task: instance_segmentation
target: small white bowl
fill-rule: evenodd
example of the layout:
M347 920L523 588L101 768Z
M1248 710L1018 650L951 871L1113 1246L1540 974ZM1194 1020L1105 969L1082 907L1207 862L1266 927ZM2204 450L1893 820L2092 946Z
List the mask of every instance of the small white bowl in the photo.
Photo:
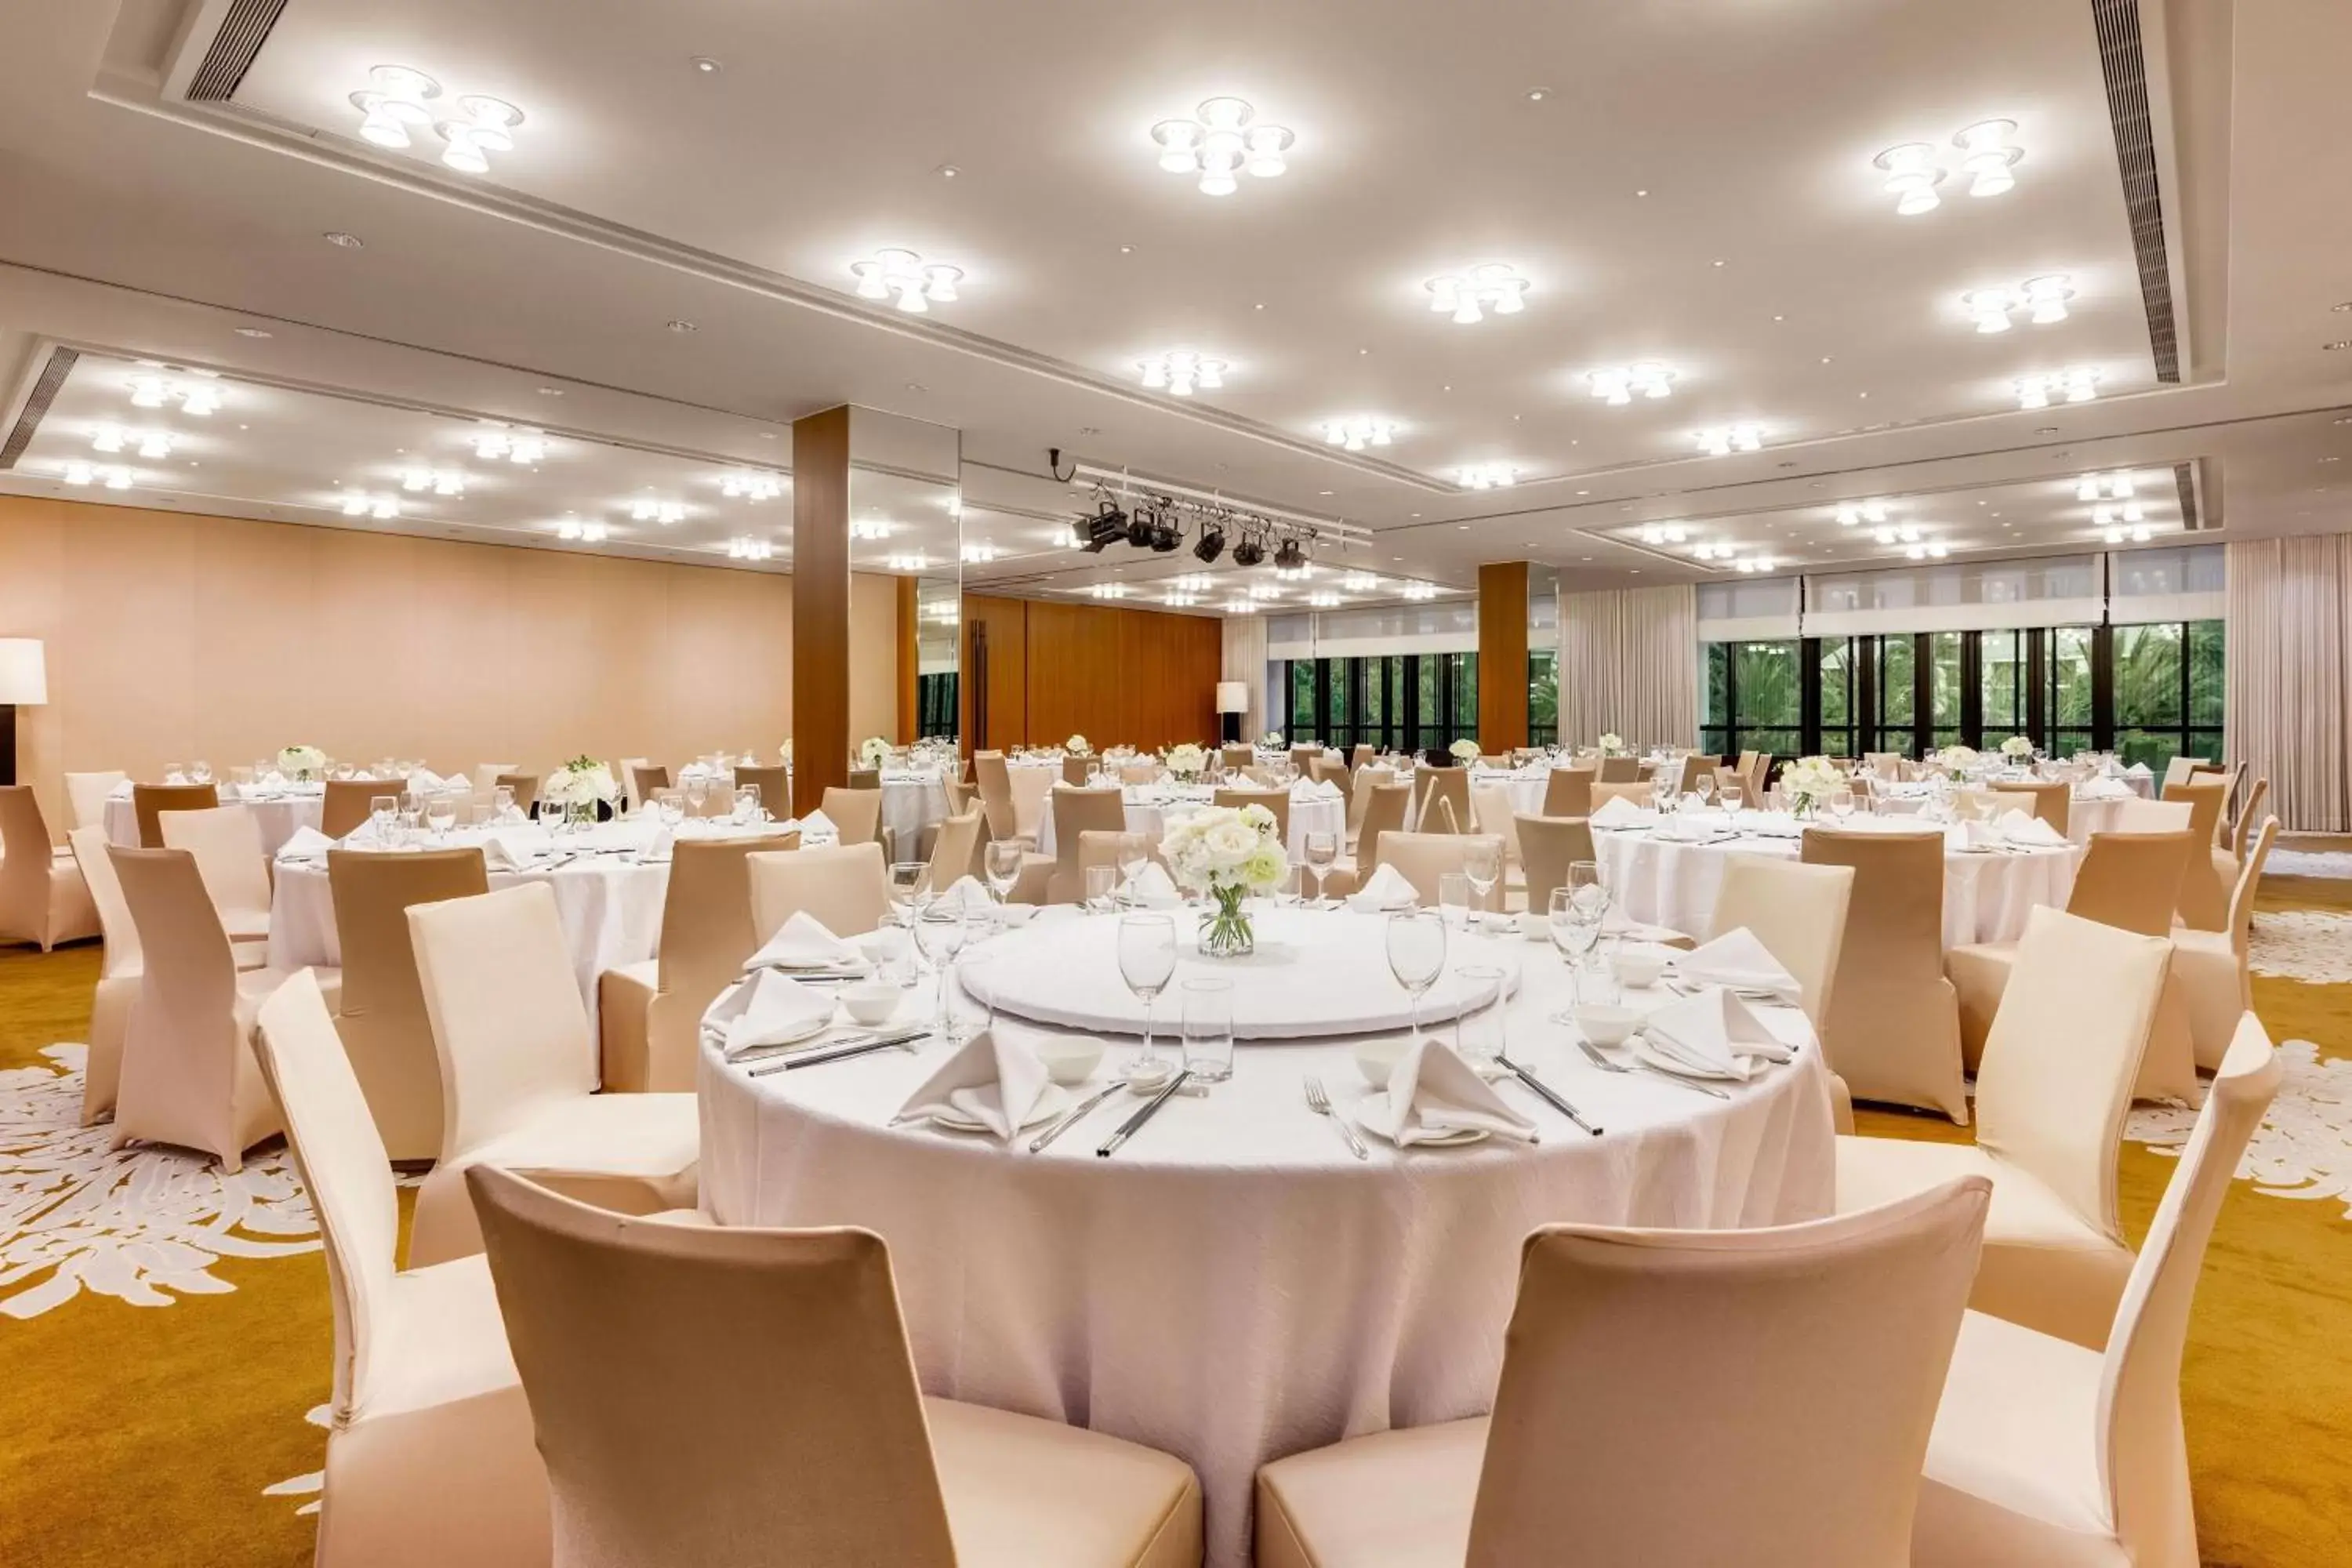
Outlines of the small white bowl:
M1410 1039L1403 1037L1391 1038L1371 1037L1360 1041L1354 1047L1354 1059L1366 1082L1375 1089L1386 1089L1395 1067L1410 1047Z
M1638 948L1626 948L1619 951L1613 957L1613 972L1620 984L1630 988L1647 989L1656 985L1664 975L1667 961L1663 953Z
M1088 1037L1050 1037L1038 1040L1035 1048L1053 1082L1065 1087L1073 1087L1085 1082L1092 1074L1105 1054L1105 1041Z
M1520 913L1517 918L1517 928L1521 935L1528 941L1547 942L1551 939L1547 913L1528 910Z
M844 985L838 993L838 998L854 1021L862 1026L876 1026L885 1023L899 1009L905 994L897 984L877 981L864 981Z
M1596 1005L1578 1005L1572 1010L1572 1017L1578 1027L1592 1044L1605 1047L1620 1044L1634 1034L1642 1015L1631 1008Z

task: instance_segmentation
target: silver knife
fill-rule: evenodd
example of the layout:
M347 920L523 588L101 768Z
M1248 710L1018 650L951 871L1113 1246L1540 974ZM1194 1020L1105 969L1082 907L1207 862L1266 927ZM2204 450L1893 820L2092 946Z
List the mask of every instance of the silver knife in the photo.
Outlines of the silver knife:
M1106 1157L1115 1152L1172 1096L1192 1078L1190 1068L1181 1070L1140 1109L1121 1124L1097 1150L1097 1155Z
M750 1077L768 1076L777 1072L848 1058L898 1047L926 1037L929 1030L919 1030L875 1038L855 1045L797 1057L751 1069Z
M1031 1152L1041 1152L1071 1125L1089 1113L1107 1100L1125 1088L1125 1083L1115 1082L1067 1110L1031 1141L1028 1147Z
M1506 1062L1506 1066L1519 1080L1581 1129L1596 1138L1604 1130L1587 1121L1571 1104L1537 1079L1521 1065Z

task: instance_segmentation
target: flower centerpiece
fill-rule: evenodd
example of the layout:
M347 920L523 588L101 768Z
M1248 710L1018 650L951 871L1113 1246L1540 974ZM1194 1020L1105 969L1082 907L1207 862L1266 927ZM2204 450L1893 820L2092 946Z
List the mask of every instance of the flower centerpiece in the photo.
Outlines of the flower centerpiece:
M780 759L782 765L788 768L793 765L793 742L788 738L782 742L779 749Z
M1790 805L1790 814L1798 818L1813 817L1837 790L1850 787L1844 774L1825 756L1811 756L1790 763L1782 771L1779 784Z
M1473 740L1465 738L1454 741L1449 747L1449 754L1459 763L1465 766L1476 761L1481 754L1478 743Z
M1265 894L1281 886L1289 866L1274 814L1263 805L1252 805L1238 808L1214 807L1194 812L1177 820L1165 835L1160 848L1175 880L1183 889L1207 894L1215 900L1216 913L1200 935L1200 952L1212 958L1240 957L1255 951L1255 933L1242 903L1250 893Z
M1956 774L1979 763L1979 755L1974 749L1959 744L1952 744L1932 753L1929 760L1941 767L1948 773Z
M878 771L888 762L891 750L889 742L878 734L866 738L860 744L857 751L857 760L861 768Z
M2024 763L2032 756L2034 747L2032 739L2021 735L2013 735L2000 743L2000 751L2001 755L2014 763Z
M1197 779L1205 770L1207 763L1206 754L1201 746L1191 743L1181 743L1164 750L1161 755L1163 765L1169 774L1180 782L1191 782Z
M276 759L278 769L289 780L300 783L317 782L326 767L326 757L319 748L306 744L297 744L282 748Z
M1268 731L1261 737L1258 742L1260 747L1269 750L1283 750L1286 744L1285 737L1281 731Z
M1614 757L1626 754L1626 747L1622 736L1612 732L1600 735L1598 743L1601 753L1604 756Z
M561 765L544 780L537 795L541 800L551 802L562 807L566 822L583 825L594 822L598 805L611 803L619 794L617 782L610 765L583 754Z
M1087 738L1082 734L1074 733L1065 742L1065 751L1072 754L1083 757L1090 754L1092 749Z

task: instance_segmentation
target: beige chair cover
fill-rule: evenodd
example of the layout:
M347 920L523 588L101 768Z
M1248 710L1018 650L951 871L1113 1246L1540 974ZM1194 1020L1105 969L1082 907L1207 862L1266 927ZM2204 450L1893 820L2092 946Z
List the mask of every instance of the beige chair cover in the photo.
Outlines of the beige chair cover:
M1286 846L1290 838L1291 796L1287 788L1276 787L1268 789L1237 788L1220 788L1213 792L1213 805L1237 808L1253 805L1264 806L1276 816L1277 839Z
M1082 894L1086 870L1097 866L1117 868L1123 833L1091 830L1080 835L1078 868ZM1159 842L1147 839L1146 857L1165 870L1170 868ZM1022 901L1016 894L1013 902Z
M325 784L321 809L320 831L330 838L341 840L370 820L373 800L380 797L398 797L405 792L405 784L392 780L362 779L358 780L331 780Z
M2177 927L2170 934L2174 950L2172 979L2185 1015L2190 1051L2197 1068L2218 1069L2234 1037L2239 1018L2252 1009L2250 963L2251 923L2260 876L2279 832L2275 816L2265 818L2233 886L2227 930L2216 933Z
M520 763L513 762L479 763L474 769L471 775L473 795L480 800L488 803L503 776L519 773Z
M1086 783L1090 767L1097 765L1094 759L1087 754L1066 752L1061 761L1061 783L1067 785L1083 786Z
M972 765L992 842L1011 841L1020 837L1009 772L1002 751L976 751L972 756Z
M751 1564L946 1568L1071 1564L1075 1568L1192 1568L1202 1558L1201 1495L1190 1468L1163 1455L1078 1428L921 1396L884 1241L867 1231L719 1228L631 1219L591 1208L486 1165L471 1173L498 1292L549 1473L557 1563L615 1568Z
M534 880L475 897L412 907L406 914L444 1085L443 1143L438 1163L417 1194L410 1245L411 1267L440 1263L480 1250L479 1232L464 1184L465 1167L483 1160L527 1172L605 1207L641 1214L692 1206L698 1188L698 1124L693 1094L595 1094L596 1047L551 887Z
M1841 964L1855 874L1849 866L1809 865L1765 856L1735 854L1727 858L1707 940L1745 926L1801 984L1803 1010L1819 1032L1830 1013Z
M142 964L136 927L108 852L108 840L102 826L84 826L68 834L70 849L81 872L100 926L103 942L100 975L93 998L81 1116L82 1125L90 1126L113 1107L120 1079L122 1052L130 1017L142 983Z
M671 787L669 768L640 761L629 767L629 790L633 809L640 809L651 802L657 794Z
M261 1007L256 1046L260 1068L284 1116L289 1142L319 1223L327 1261L335 1329L332 1402L316 1552L317 1568L393 1568L399 1563L453 1568L512 1568L551 1562L545 1470L533 1443L529 1408L513 1366L486 1260L477 1256L405 1273L395 1272L398 1216L394 1179L366 1101L312 977L297 973Z
M1359 773L1367 766L1372 765L1378 754L1378 749L1370 743L1358 743L1352 747L1349 754L1349 764L1351 773Z
M1223 764L1228 771L1236 771L1255 764L1255 750L1251 745L1244 743L1230 743L1222 745L1220 749L1220 758Z
M1306 776L1313 762L1323 755L1323 747L1318 743L1295 744L1288 748L1288 759L1293 771L1299 776Z
M2168 784L2163 797L2167 803L2188 803L2191 809L2189 830L2200 850L2189 855L2184 866L2179 892L2179 913L2182 923L2193 930L2218 931L2227 928L2229 895L2223 879L2202 847L2210 845L2217 831L2227 786L2221 779L2201 779L2196 783Z
M770 818L782 822L794 816L791 770L782 766L757 766L738 764L733 771L734 785L738 790L747 785L758 788L761 806ZM877 821L879 795L877 791L876 797Z
M128 774L121 771L99 771L95 772L68 772L63 776L74 828L104 827L107 803L115 789L128 781Z
M1941 942L1944 843L1941 833L1890 834L1814 827L1804 833L1801 858L1806 864L1851 866L1856 872L1838 972L1822 1030L1825 1058L1856 1098L1943 1110L1957 1123L1967 1124L1969 1110L1962 1077L1956 994L1943 973Z
M639 789L638 773L650 765L650 759L639 756L620 758L615 765L625 807L630 813L641 809L646 803L646 797Z
M827 786L823 793L821 810L839 829L839 843L844 847L879 843L882 793L878 788L867 790Z
M1463 766L1434 767L1423 766L1416 771L1414 787L1418 799L1415 831L1424 833L1458 832L1474 820L1469 794L1469 771Z
M2034 1564L2099 1565L2103 1568L2196 1568L2200 1561L2179 1394L2181 1357L2195 1289L2213 1226L2242 1155L2276 1091L2283 1068L2256 1017L2245 1014L2132 1268L2101 1354L1974 1311L1964 1320L1927 1451L1909 1561L1920 1568L1986 1568Z
M845 786L854 790L879 790L881 786L881 769L853 766L848 771Z
M100 935L100 915L70 851L56 847L30 784L0 785L0 942L29 941L47 952L57 944Z
M157 821L162 814L176 811L217 808L219 802L216 785L211 784L177 785L133 784L133 804L141 847L158 848L166 847Z
M1083 899L1084 884L1080 856L1080 836L1091 832L1120 833L1125 827L1123 793L1117 789L1088 789L1058 784L1050 797L1055 828L1055 869L1046 887L1045 902L1055 904L1075 904Z
M1998 801L2003 809L2021 809L2048 824L2063 836L2069 831L2070 804L2074 786L2070 782L2005 782L1990 792L1997 797L2019 797Z
M1344 762L1333 756L1318 755L1310 760L1307 775L1315 783L1329 783L1340 791L1344 802L1351 794L1354 775Z
M262 846L258 825L248 806L229 806L170 812L158 820L165 847L190 851L232 942L266 942L269 930L272 893L268 861Z
M1653 805L1655 785L1649 782L1596 782L1590 787L1593 809L1597 810L1612 799L1625 799L1637 807L1648 808Z
M1543 813L1547 818L1590 817L1593 804L1592 787L1597 779L1597 769L1578 766L1554 767L1547 780Z
M980 847L985 830L985 819L979 810L971 809L942 819L936 833L923 886L927 891L944 891L965 876L980 877L983 871Z
M1381 862L1382 837L1403 831L1413 787L1408 783L1377 784L1369 779L1358 794L1367 803L1353 854L1339 860L1326 879L1326 895L1340 898L1362 889Z
M2116 1208L2116 1168L2123 1126L2171 955L2165 939L2126 932L2046 908L2034 909L1977 1079L1978 1141L1974 1146L1842 1137L1837 1152L1840 1209L1861 1209L1959 1173L1978 1173L1994 1177L1995 1197L1973 1303L1978 1309L2096 1349L2102 1345L2132 1262Z
M1566 884L1569 868L1579 861L1597 862L1597 853L1587 819L1518 816L1513 819L1521 849L1526 888L1526 909L1548 915L1552 893Z
M344 966L342 992L336 1026L383 1146L396 1162L431 1161L441 1152L444 1095L439 1063L418 977L405 910L411 906L482 894L488 889L483 854L478 847L385 854L337 848L327 853L330 885Z
M747 855L795 849L799 836L789 833L756 838L677 840L674 847L656 959L603 972L599 978L600 1078L605 1092L692 1092L695 1088L698 1026L701 1016L724 987L738 978L756 946Z
M1021 868L1007 902L1041 906L1045 903L1048 887L1057 866L1054 857L1042 854L1015 840L1020 851ZM987 848L993 841L985 815L982 812L973 875L984 875Z
M496 774L492 788L507 788L511 792L513 804L517 809L529 814L534 805L539 784L539 775L509 772Z
M2161 778L2161 790L2168 797L2172 785L2188 782L2203 763L2203 759L2184 755L2176 755L2168 760Z
M2266 777L2256 780L2237 820L2229 848L2241 867L2244 863L2257 829L2257 825L2264 819L2260 816L2269 790L2269 782Z
M787 853L761 853L749 861L754 932L763 943L796 912L808 911L836 936L846 938L878 929L889 908L887 870L879 845L865 844L800 848Z
M279 1131L279 1121L252 1053L250 1037L258 1005L288 976L268 969L240 973L193 856L182 849L131 850L110 846L108 852L139 934L143 975L126 1028L110 1143L115 1149L138 1141L162 1142L213 1154L228 1173L240 1170L243 1152Z
M1600 759L1598 769L1597 783L1620 784L1639 782L1641 778L1638 760L1631 756L1608 755Z
M1342 850L1351 850L1358 845L1365 815L1370 804L1371 788L1380 785L1391 785L1397 783L1394 768L1368 766L1356 770L1348 792L1346 828L1347 841Z
M2193 810L2186 801L2164 802L2131 798L2118 802L2114 823L2109 831L2127 834L2142 833L2187 832L2190 830Z
M1723 759L1720 754L1692 753L1685 757L1678 787L1684 791L1690 791L1699 778L1710 776L1721 766Z
M1492 1416L1358 1438L1267 1464L1257 1476L1257 1568L1893 1568L1906 1563L1922 1463L1957 1334L1988 1201L1987 1183L1963 1179L1874 1212L1783 1227L1705 1231L1547 1226L1528 1237Z
M1412 884L1423 908L1440 908L1440 878L1446 873L1463 871L1468 848L1475 843L1494 845L1499 859L1503 841L1497 837L1448 833L1398 833L1385 835L1381 845L1381 860L1391 866ZM1498 874L1497 881L1482 900L1473 889L1470 907L1480 910L1501 911L1503 886Z
M1121 763L1117 771L1122 785L1150 784L1158 781L1162 772L1161 765L1157 760L1144 759Z

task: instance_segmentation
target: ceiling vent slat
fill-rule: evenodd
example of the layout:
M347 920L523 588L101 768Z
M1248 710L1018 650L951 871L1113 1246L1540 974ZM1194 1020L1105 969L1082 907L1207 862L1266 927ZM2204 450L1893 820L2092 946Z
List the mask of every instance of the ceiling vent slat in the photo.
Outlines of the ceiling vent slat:
M0 470L13 470L79 357L77 351L60 346L53 349L48 361L35 384L19 417L4 442L0 442Z
M225 102L231 99L263 47L285 7L286 0L234 0L201 65L190 81L185 98L194 102Z
M2159 383L2179 384L2179 347L2148 98L2138 0L2091 0L2102 70L2156 371Z

